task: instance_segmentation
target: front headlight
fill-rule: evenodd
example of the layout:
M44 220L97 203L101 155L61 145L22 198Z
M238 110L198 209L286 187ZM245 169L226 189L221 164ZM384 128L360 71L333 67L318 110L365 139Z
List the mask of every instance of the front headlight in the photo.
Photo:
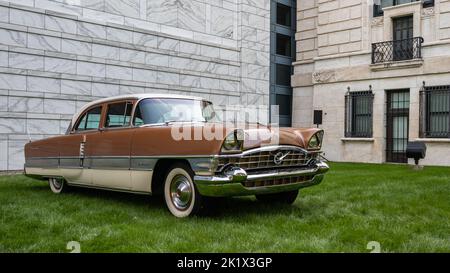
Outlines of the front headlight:
M224 141L222 147L222 152L238 152L242 151L243 145L243 133L241 130L237 130L227 136Z
M319 131L311 137L308 143L308 149L320 149L321 147L323 135L323 131Z

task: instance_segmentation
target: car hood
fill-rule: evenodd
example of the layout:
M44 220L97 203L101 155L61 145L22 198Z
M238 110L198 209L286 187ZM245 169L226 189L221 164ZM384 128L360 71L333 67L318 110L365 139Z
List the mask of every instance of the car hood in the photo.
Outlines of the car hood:
M203 127L203 133L204 139L210 138L207 132L221 132L223 137L222 136L221 143L225 137L237 130L241 130L244 134L244 150L256 148L263 146L276 145L289 145L301 147L306 149L309 141L313 135L322 130L317 128L301 128L283 127L283 128L258 124L253 124L249 123L243 124L233 124L211 123L200 123L198 124L182 125L182 127Z

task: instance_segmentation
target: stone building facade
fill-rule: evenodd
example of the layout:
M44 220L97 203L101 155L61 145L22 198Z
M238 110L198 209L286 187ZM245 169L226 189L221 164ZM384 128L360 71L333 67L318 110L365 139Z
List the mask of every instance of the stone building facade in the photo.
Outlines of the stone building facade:
M23 147L29 138L36 139L64 133L73 113L88 101L103 97L131 93L170 93L196 95L210 100L217 105L262 105L268 110L269 98L270 36L270 0L34 0L0 1L0 170L18 170L23 168Z
M294 88L293 119L294 126L313 126L313 110L322 110L323 124L318 125L326 131L324 143L325 156L330 160L353 162L405 162L404 150L407 141L421 141L427 144L427 156L422 164L435 165L450 165L450 94L450 0L425 1L385 0L299 0L297 4L297 55L292 82Z

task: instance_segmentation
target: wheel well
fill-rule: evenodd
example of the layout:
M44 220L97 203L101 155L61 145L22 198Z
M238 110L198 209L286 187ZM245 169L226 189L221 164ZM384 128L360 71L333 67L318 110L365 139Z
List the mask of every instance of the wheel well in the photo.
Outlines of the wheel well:
M190 167L191 167L188 161L184 159L159 159L155 165L152 177L151 188L152 194L154 195L161 194L163 193L164 185L164 180L171 166L177 163L183 163Z

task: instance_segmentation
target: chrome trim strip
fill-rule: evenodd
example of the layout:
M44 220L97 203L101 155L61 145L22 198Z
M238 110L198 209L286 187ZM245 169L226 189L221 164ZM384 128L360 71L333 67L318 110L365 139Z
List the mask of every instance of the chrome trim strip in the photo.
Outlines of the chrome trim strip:
M152 195L152 193L150 192L136 191L120 189L106 187L89 185L85 184L75 183L71 183L67 182L69 186L73 186L87 188L103 190L118 192L131 193L145 195Z
M243 157L256 153L265 152L269 152L281 150L293 150L305 153L305 154L312 153L317 153L317 150L316 152L312 151L309 151L303 148L297 146L285 145L273 145L271 146L265 146L244 151L242 153L236 154L224 154L218 155L218 157L223 158L230 158Z
M245 170L242 170L241 174L238 176L226 174L222 175L210 176L195 176L193 180L197 183L208 184L222 184L231 183L242 182L242 180L253 181L268 179L274 179L288 177L301 176L321 174L327 172L329 168L327 164L323 162L319 162L314 168L310 169L305 169L290 171L276 171L278 170L258 174L254 174L246 175L245 180L242 173L245 173Z

